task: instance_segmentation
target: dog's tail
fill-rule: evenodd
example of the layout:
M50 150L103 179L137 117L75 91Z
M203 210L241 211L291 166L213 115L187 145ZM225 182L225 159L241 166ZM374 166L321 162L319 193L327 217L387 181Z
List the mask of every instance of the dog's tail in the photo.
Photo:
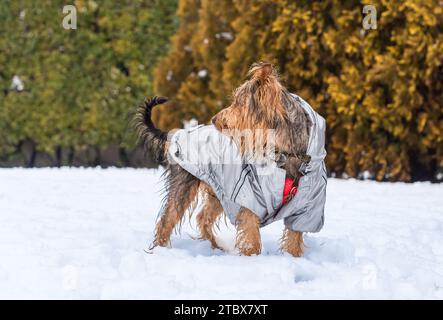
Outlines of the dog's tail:
M155 126L151 119L152 109L157 105L165 103L168 99L165 97L153 97L153 98L145 100L143 104L138 107L134 118L136 131L137 131L139 139L143 144L145 148L154 158L157 163L163 166L167 164L166 149L167 133L155 127Z

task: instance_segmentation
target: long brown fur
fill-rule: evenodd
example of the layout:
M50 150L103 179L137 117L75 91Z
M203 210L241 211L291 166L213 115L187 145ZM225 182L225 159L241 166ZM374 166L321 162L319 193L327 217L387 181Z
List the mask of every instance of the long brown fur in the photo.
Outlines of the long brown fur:
M244 157L256 157L255 150L248 147L250 145L269 146L272 142L267 140L269 129L275 134L275 158L295 181L300 177L298 169L305 159L309 137L310 121L297 98L291 95L281 83L278 74L271 64L262 62L253 65L248 73L249 79L234 91L231 105L214 116L212 121L217 129L232 136L237 142ZM171 235L175 227L181 225L186 210L193 211L199 190L207 194L202 210L196 218L200 232L200 239L210 241L213 248L218 248L213 231L215 224L223 209L211 188L205 183L193 176L176 164L169 164L167 156L168 142L166 133L156 128L151 119L152 108L168 99L154 97L139 107L135 120L140 139L159 164L165 167L166 193L162 213L157 223L152 247L169 245ZM247 208L241 208L236 220L237 235L236 240L236 249L243 255L252 255L261 253L260 226L259 218ZM303 233L286 229L282 238L282 249L295 256L300 256L303 251ZM250 129L251 136L242 136L241 132Z
M196 204L200 181L189 173L177 165L171 165L167 170L169 176L166 180L167 187L165 203L164 202L163 211L156 226L155 237L152 247L158 246L165 246L169 245L170 237L175 227L180 226L185 213L188 209L192 212Z
M248 144L252 146L270 143L266 140L269 134L263 134L261 143L255 143L257 129L273 130L276 139L275 143L277 159L283 157L287 160L285 169L292 178L297 179L299 175L298 170L304 159L302 158L306 153L309 139L310 121L299 101L289 93L281 83L278 74L271 64L262 62L253 65L248 73L251 78L234 91L231 105L218 113L211 119L217 129L232 136L237 142L243 155L250 151L236 133L243 132L249 129L253 134Z
M237 216L236 221L237 234L236 237L236 247L240 254L247 256L256 255L260 254L261 250L261 240L259 228L260 228L260 222L258 217L253 212L246 208L241 208Z
M201 189L206 190L206 198L202 209L199 213L196 218L200 233L200 239L210 241L212 248L222 249L217 243L215 238L214 231L214 227L216 226L217 220L223 212L223 208L220 202L216 196L212 191L209 185L202 185Z
M298 231L294 231L286 227L285 227L282 238L281 239L280 246L281 250L289 253L293 256L295 257L299 257L303 255L304 250L303 233Z

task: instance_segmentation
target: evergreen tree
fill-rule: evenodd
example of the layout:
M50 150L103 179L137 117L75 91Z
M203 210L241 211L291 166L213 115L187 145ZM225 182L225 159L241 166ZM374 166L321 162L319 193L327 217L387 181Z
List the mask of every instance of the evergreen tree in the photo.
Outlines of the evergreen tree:
M186 72L176 74L173 84L164 81L155 87L168 94L180 107L179 112L162 113L162 122L175 121L192 116L206 122L218 108L217 103L225 103L232 89L242 82L247 69L254 61L267 60L277 65L288 88L310 102L328 121L327 159L329 170L337 175L347 174L353 177L362 177L365 171L378 180L396 180L409 181L423 178L432 179L443 166L442 65L443 5L437 0L410 0L399 2L380 0L370 3L378 9L378 28L374 30L363 30L362 25L364 3L357 1L266 1L238 0L233 2L228 11L217 11L217 4L196 1L191 9L192 23L182 18L180 31L175 37L174 49L166 59L175 68L186 68ZM233 42L221 44L211 40L211 34L219 32L222 12L226 15L226 28L233 32ZM157 69L157 79L164 79L167 74L163 69ZM191 48L186 55L178 56L185 43ZM208 77L198 77L198 70L208 70Z
M192 36L196 31L198 20L198 11L200 4L200 0L180 0L178 4L177 15L180 21L180 25L176 33L171 40L171 50L167 56L160 61L154 73L154 86L156 94L174 98L179 90L182 82L193 71L193 61L191 43ZM159 106L155 110L153 116L154 120L160 127L167 128L182 127L182 121L187 113L187 106L182 106L174 99L171 104Z
M157 71L156 88L160 94L173 97L175 104L160 108L156 114L161 126L168 127L181 127L183 119L194 117L206 121L226 104L226 97L222 82L225 48L233 39L233 31L229 24L236 12L230 0L218 2L209 0L195 1L180 1L178 14L181 20L180 27L176 35L172 40L173 44L172 52L159 65Z
M177 21L175 16L176 0L149 0L109 2L79 1L74 2L77 12L77 30L65 30L62 26L64 15L62 9L66 3L62 1L45 0L39 1L24 0L20 1L4 1L0 3L0 18L2 25L0 32L0 85L3 91L0 95L0 158L5 159L15 155L23 142L31 141L37 151L43 151L56 156L61 148L71 148L75 152L90 148L103 149L112 144L128 149L134 148L134 138L128 125L129 119L128 114L143 97L152 94L152 72L161 55L166 54L169 44L169 37L176 30ZM24 84L24 90L10 84L14 79Z
M271 22L277 17L278 2L270 0L257 1L249 0L234 1L238 13L232 24L235 34L235 39L226 49L226 61L224 64L223 81L226 92L230 92L242 82L249 68L253 63L267 58L265 44L272 30ZM270 62L275 59L269 59Z
M378 1L373 4L378 8L378 30L361 30L355 22L360 14L358 9L346 11L341 17L339 30L330 30L323 36L340 68L338 72L327 77L328 91L331 101L328 107L328 119L334 134L334 128L343 128L335 140L332 139L333 153L337 154L339 150L344 154L344 170L352 176L360 176L364 170L374 175L377 180L387 179L404 181L435 177L438 167L442 168L442 136L443 122L442 111L443 95L441 78L443 58L443 6L437 1L406 1L402 2Z

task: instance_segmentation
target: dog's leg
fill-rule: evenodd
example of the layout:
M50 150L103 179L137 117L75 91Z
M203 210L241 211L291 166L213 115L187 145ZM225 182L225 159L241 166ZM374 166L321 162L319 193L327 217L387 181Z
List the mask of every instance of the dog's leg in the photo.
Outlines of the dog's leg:
M285 227L281 241L281 250L290 253L291 255L295 257L299 257L303 255L304 246L303 241L303 233L298 231L293 231L289 228Z
M156 225L155 234L155 238L151 246L151 248L156 246L160 246L164 247L168 245L170 241L170 237L175 227L181 220L184 212L180 212L176 209L174 205L174 201L170 199L174 195L169 194L165 208L163 213Z
M241 255L250 256L256 254L260 254L261 250L261 241L259 227L260 229L260 223L259 219L253 212L246 208L242 207L239 212L237 216L236 223L237 232L236 239L236 247Z
M155 238L151 247L152 248L156 246L167 246L170 241L170 237L175 227L182 219L187 209L192 209L192 206L196 203L200 181L185 171L177 167L171 171L169 184L166 202L164 207L164 211L156 225Z
M221 204L214 194L208 193L203 207L200 213L196 216L198 226L200 231L200 239L205 240L210 240L212 248L223 249L218 246L213 231L214 226L217 219L223 211Z

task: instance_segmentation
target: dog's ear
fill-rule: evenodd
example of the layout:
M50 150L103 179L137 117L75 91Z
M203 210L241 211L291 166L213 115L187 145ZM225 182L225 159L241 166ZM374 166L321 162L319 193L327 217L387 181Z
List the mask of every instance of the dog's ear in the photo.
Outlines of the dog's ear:
M267 115L268 120L273 120L277 118L286 119L287 116L282 99L284 87L281 85L278 74L272 64L267 62L260 62L252 65L248 73L250 79L252 99L251 103L260 109L261 113Z

